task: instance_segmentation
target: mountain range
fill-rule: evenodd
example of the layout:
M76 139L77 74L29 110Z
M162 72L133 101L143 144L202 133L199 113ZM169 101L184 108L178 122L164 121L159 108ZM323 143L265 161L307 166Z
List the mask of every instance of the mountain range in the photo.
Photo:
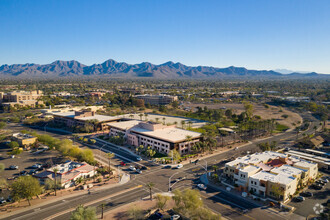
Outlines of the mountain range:
M187 66L180 63L168 62L159 65L155 65L148 62L144 62L139 64L128 64L124 62L117 62L114 60L110 59L100 64L94 64L89 66L82 64L77 61L56 61L52 63L43 65L37 64L22 64L4 65L0 66L0 77L27 77L31 78L36 77L64 77L87 76L106 76L120 78L125 78L144 77L164 79L189 78L217 78L234 77L238 78L259 77L270 77L272 78L293 76L306 77L327 76L324 74L319 74L314 72L308 73L296 73L284 74L271 70L249 70L243 67L236 67L232 66L225 68L219 68L207 66Z

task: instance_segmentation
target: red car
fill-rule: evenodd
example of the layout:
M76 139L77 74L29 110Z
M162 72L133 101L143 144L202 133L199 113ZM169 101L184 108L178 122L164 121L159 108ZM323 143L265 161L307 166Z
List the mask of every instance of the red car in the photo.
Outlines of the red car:
M123 162L121 162L120 164L121 166L125 166L127 165Z

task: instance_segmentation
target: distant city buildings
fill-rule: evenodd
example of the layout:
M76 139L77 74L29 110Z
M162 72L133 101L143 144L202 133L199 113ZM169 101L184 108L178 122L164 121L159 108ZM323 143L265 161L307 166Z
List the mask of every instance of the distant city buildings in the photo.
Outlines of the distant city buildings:
M276 152L266 151L267 152L257 153L238 158L225 164L224 175L229 179L242 191L249 192L262 198L266 198L267 197L284 201L286 201L293 196L299 187L302 187L307 185L309 181L313 180L317 177L318 171L318 165L314 163L295 157L290 157L286 154Z
M181 154L185 154L190 152L192 147L195 143L199 142L201 137L201 133L180 129L175 127L175 125L167 126L160 123L148 122L144 122L136 120L132 120L128 121L124 121L120 122L108 123L110 130L109 135L114 136L119 135L123 135L126 139L128 144L137 147L142 145L146 147L150 146L151 147L159 152L167 154L172 150L175 149Z
M44 104L43 101L39 101L39 98L43 96L43 92L39 90L35 90L37 91L15 91L6 93L0 92L0 104L4 106L14 106L16 105L21 107L22 106L26 106L37 107L35 106L40 105Z
M144 100L145 104L156 105L166 105L178 100L178 98L177 96L163 95L136 95L135 98Z

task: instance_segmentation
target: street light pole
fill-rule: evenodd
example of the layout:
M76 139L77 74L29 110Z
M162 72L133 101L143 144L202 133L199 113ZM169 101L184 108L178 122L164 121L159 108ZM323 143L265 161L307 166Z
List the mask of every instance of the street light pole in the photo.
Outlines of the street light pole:
M180 172L177 172L175 173L169 177L169 192L171 192L171 183L170 185L171 181L171 178L175 175L179 173Z

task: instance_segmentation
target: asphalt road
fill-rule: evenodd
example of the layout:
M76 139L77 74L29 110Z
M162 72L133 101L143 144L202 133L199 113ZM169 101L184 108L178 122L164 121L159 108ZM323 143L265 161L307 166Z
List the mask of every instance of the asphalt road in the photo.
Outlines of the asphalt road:
M91 206L97 206L102 203L105 203L108 210L133 201L140 199L148 194L143 187L130 192L127 196L124 192L111 198L101 199L118 193L122 191L138 185L144 185L148 182L155 182L154 192L168 192L169 177L174 175L172 180L179 177L186 177L185 180L178 182L173 185L172 189L181 189L194 187L198 181L200 175L205 172L199 165L189 164L180 169L164 169L160 166L153 165L150 170L145 171L141 174L131 173L132 179L129 183L109 189L100 191L94 194L80 196L76 196L64 201L61 200L56 202L44 205L37 209L32 209L19 214L15 214L5 219L43 219L69 209L74 208L81 204L89 203L97 200L97 202ZM217 212L230 219L259 219L263 217L271 219L279 219L279 216L264 212L261 208L234 198L230 194L220 193L215 190L209 189L205 192L202 192L203 199L208 207ZM246 154L247 151L254 152L259 150L256 144L266 141L275 141L282 145L295 140L296 136L296 132L292 131L269 138L266 140L256 140L249 144L236 150L231 150L218 155L214 155L206 159L210 168L214 164L224 166L221 162L230 158ZM113 152L122 160L127 163L132 162L136 162L135 156L109 145L105 145L103 149ZM314 125L319 126L318 122L315 119L311 124L306 133L312 133ZM70 213L65 213L56 217L56 219L68 219ZM243 208L249 209L251 211L245 215L241 212ZM147 161L141 161L142 165L147 165ZM98 143L97 146L101 148L103 144ZM199 162L203 165L203 159ZM63 139L63 135L57 134L61 136ZM98 213L101 211L98 208Z

